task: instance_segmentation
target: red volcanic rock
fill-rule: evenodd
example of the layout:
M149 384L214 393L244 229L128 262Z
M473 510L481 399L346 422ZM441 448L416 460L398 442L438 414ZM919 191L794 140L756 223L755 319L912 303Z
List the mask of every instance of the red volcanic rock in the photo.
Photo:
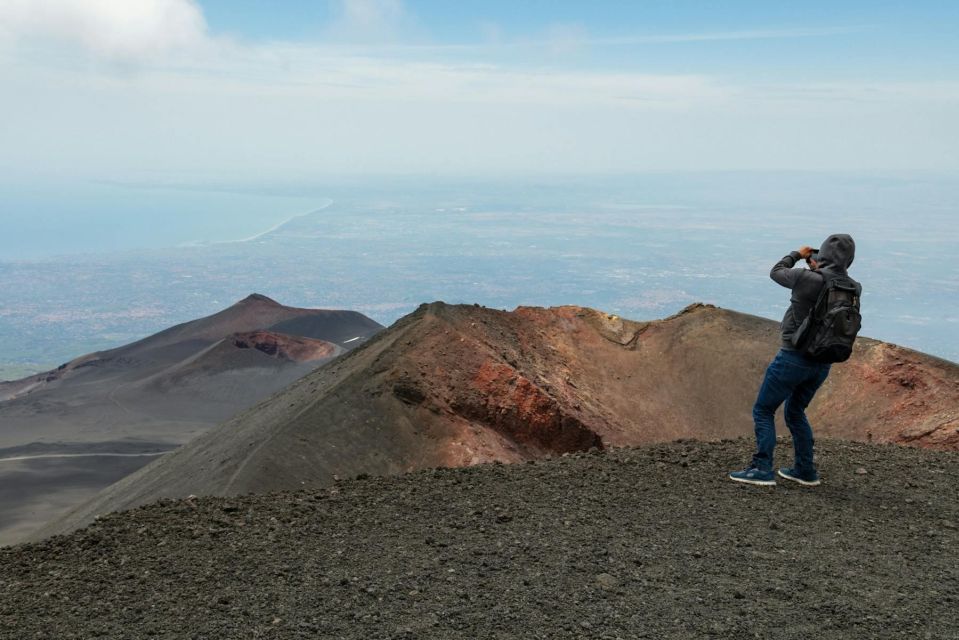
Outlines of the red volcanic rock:
M834 426L835 435L849 439L898 443L947 450L959 450L959 387L955 364L891 344L864 339L849 363L835 367L829 383L831 393L826 394L817 409L820 414L836 413L843 416L843 424Z
M586 427L576 416L566 412L559 402L507 364L484 361L475 375L465 386L468 390L452 402L451 409L465 419L485 424L524 446L535 446L547 451L559 453L602 446L602 441L598 434Z
M233 334L229 339L234 346L241 349L255 349L273 357L294 362L307 362L331 357L337 353L337 346L325 341L288 335L261 330L250 332Z

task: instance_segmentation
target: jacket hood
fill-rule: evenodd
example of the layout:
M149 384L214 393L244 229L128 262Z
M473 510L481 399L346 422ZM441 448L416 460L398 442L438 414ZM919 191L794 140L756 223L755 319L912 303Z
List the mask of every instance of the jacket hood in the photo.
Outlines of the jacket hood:
M817 262L820 269L827 270L837 273L844 273L853 262L855 253L855 243L851 236L846 234L835 234L828 237L822 244L819 251Z

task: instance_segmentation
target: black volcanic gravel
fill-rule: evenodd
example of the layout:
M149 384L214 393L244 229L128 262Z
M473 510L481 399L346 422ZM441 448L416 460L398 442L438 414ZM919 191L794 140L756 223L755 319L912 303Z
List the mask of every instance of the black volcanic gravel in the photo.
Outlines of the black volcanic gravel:
M351 638L367 640L396 638L959 638L959 454L825 441L818 447L824 484L815 490L781 483L773 489L736 485L724 473L746 461L750 446L745 440L710 444L684 443L570 456L533 463L418 472L403 477L344 480L328 491L164 502L104 518L85 530L41 543L0 550L0 638L40 638Z

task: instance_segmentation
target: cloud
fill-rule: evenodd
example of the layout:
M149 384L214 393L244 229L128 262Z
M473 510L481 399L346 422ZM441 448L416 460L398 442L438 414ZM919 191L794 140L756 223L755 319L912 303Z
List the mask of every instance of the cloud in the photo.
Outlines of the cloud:
M586 104L630 104L634 107L674 106L722 98L723 88L707 78L691 74L660 74L542 71L475 62L450 62L388 39L409 32L410 18L400 0L340 0L328 32L333 42L301 44L286 42L250 44L211 37L199 6L191 0L0 0L0 24L5 25L3 35L18 48L7 69L7 76L27 84L67 88L74 83L115 92L115 82L137 83L138 90L156 92L192 91L200 95L284 96L291 98L350 100L360 104L378 101L490 104L529 104L563 108ZM33 53L52 49L72 60L76 54L115 64L81 70L72 65L47 65L48 60ZM586 34L579 28L556 26L549 30L552 49L574 47ZM379 49L381 45L407 51L413 55L390 55ZM124 73L117 76L112 72L118 64Z
M385 44L384 50L397 51L401 50L425 52L490 53L513 50L547 50L553 52L566 53L587 48L616 48L649 45L736 41L776 40L833 37L870 31L876 28L871 25L856 25L808 28L777 28L746 30L695 32L664 34L630 34L612 37L592 36L581 24L550 24L540 37L534 37L507 39L499 25L484 22L479 25L480 32L484 37L480 43L417 43Z
M338 0L335 9L335 18L327 30L327 35L331 40L357 43L386 42L397 41L412 25L412 17L406 10L401 0Z
M194 0L0 0L0 75L5 95L0 107L0 174L35 171L118 179L166 173L250 177L351 173L430 172L619 171L661 169L956 167L954 114L959 82L880 83L867 81L778 83L701 73L656 73L562 66L534 67L539 52L644 43L833 36L852 29L784 29L597 39L575 27L555 27L526 42L507 40L494 24L484 45L431 45L417 35L415 20L398 0L342 0L324 39L307 43L230 41L211 34Z
M242 93L244 84L251 90L266 90L272 93L365 101L386 101L489 104L495 103L512 104L520 103L562 108L576 105L609 104L639 108L701 104L725 99L728 91L722 84L702 75L686 74L649 74L622 72L608 72L527 70L483 63L456 63L354 55L320 47L272 45L235 52L207 70L218 81L228 78L243 78L233 86Z
M871 25L843 26L810 28L766 29L692 33L640 35L611 38L601 38L593 40L590 44L613 46L644 44L697 42L784 39L804 38L834 36L858 33L874 29Z
M553 24L548 27L546 33L546 48L555 55L573 53L578 51L588 45L590 41L588 32L583 26L575 24Z
M78 53L113 62L125 63L151 61L162 57L175 56L205 48L211 42L202 12L194 0L0 0L0 39L8 45L34 52L56 52L69 55Z

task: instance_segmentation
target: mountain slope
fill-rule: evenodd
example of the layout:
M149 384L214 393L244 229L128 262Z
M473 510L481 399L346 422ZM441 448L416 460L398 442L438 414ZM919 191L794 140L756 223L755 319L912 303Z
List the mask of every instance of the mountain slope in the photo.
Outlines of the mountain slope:
M322 363L360 344L382 327L358 312L286 307L262 295L254 294L228 308L210 316L173 327L128 345L79 357L57 369L0 387L0 494L0 544L18 539L22 534L152 460L156 454L173 449L243 409L282 389ZM290 334L301 329L306 335Z
M126 379L141 377L192 356L208 346L232 334L268 329L278 333L317 339L340 344L352 338L364 340L382 328L379 324L357 312L349 311L287 307L263 295L254 293L224 310L209 316L180 324L124 346L79 357L53 370L16 381L0 383L0 401L9 400L52 387L56 388L75 378L82 377L82 384L89 384L92 380L122 368Z
M253 294L217 314L180 324L125 346L76 358L55 370L0 386L0 449L29 442L90 441L140 437L140 432L153 431L150 440L162 439L177 445L195 436L197 432L280 389L325 360L358 345L382 327L359 312L286 307L262 295ZM199 406L172 402L156 392L170 390L160 381L182 376L187 368L192 372L189 391L196 396L210 398ZM219 401L221 383L228 377L238 378L231 385L241 387L225 402Z
M44 533L62 532L89 521L96 514L132 507L163 497L240 494L329 484L335 476L400 473L423 467L468 465L495 460L513 462L592 447L624 446L684 438L713 440L751 433L751 408L762 374L779 341L775 322L698 304L662 321L637 323L580 307L520 308L513 312L435 303L423 306L357 350L309 374L281 392L113 486ZM881 442L901 442L943 449L959 449L959 366L894 346L862 338L852 362L835 370L809 412L818 435Z

